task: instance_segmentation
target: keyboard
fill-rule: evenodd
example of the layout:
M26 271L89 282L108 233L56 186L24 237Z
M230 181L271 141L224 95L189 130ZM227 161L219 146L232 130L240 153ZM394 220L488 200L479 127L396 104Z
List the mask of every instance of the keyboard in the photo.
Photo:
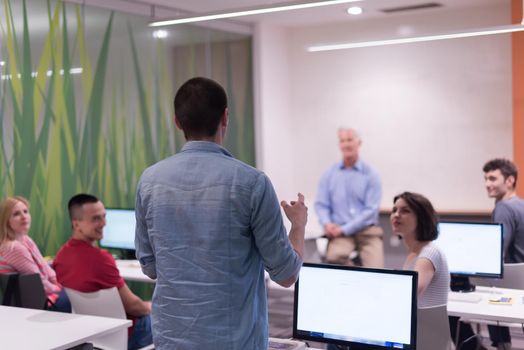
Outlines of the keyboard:
M268 350L306 350L305 343L297 341L285 339L281 339L269 337L269 343Z
M492 295L502 295L504 291L498 290L496 288L484 289L477 288L475 292L478 293L480 293Z
M482 299L482 297L478 295L472 293L468 293L452 292L453 293L449 293L448 298L449 301L462 302L475 303L479 303Z
M117 266L119 266L121 268L139 269L141 268L140 264L138 260L116 260Z

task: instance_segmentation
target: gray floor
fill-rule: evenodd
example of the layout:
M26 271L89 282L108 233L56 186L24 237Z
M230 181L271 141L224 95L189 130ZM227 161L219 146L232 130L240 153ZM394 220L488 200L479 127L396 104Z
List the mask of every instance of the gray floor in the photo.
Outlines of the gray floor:
M512 350L523 350L524 348L524 333L522 329L516 328L512 328L511 330L512 342ZM492 350L497 348L493 347L492 347L489 339L489 335L486 327L482 325L481 332L482 342L484 346L488 349Z
M270 336L280 338L292 338L293 311L293 305L294 293L292 289L286 289L279 287L275 287L271 285L268 290L269 326ZM522 329L511 329L512 339L512 350L524 350L524 333ZM387 254L385 263L387 268L401 268L405 256L400 254ZM311 262L320 262L320 256L316 251L316 247L310 244L306 248L307 260ZM490 350L495 348L490 346L489 338L486 327L482 327L481 330L483 345ZM309 346L322 349L325 348L324 344L316 343L310 343Z

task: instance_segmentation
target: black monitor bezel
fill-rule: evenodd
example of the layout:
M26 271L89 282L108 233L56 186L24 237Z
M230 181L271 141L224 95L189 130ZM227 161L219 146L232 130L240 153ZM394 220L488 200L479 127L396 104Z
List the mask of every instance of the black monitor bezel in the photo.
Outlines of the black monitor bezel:
M303 267L310 267L326 269L348 270L355 271L382 274L387 274L408 275L413 277L412 282L412 299L411 312L412 316L411 329L411 346L404 349L416 349L417 337L417 300L418 278L418 273L414 271L406 270L383 269L336 265L312 263L303 263ZM297 325L298 320L297 315L300 277L295 284L294 293L293 320L293 337L297 339L348 346L353 350L376 350L391 349L391 347L381 346L383 345L367 344L344 340L327 338L316 336L300 334Z
M438 225L442 223L451 224L465 224L480 225L499 226L501 234L500 249L500 257L501 255L500 264L500 274L484 273L457 272L449 270L450 274L452 278L457 277L459 278L466 277L489 278L502 279L504 274L504 256L503 252L504 248L504 227L502 223L498 223L477 221L463 221L443 220L438 221ZM444 250L443 252L445 255L446 253ZM439 230L441 226L438 226ZM440 231L439 232L440 237Z
M105 233L104 231L104 236L99 242L100 247L110 249L114 249L119 250L125 253L125 255L130 255L134 256L135 250L137 249L133 248L123 247L104 244L102 241L103 241L105 237ZM109 208L105 208L107 215L107 211L112 210L127 211L131 211L135 212L135 208L131 208L113 207L107 207Z

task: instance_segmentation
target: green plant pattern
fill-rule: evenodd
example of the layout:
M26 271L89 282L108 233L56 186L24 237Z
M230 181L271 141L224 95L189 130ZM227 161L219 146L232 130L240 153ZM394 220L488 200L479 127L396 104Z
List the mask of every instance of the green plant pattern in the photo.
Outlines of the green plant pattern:
M86 37L86 28L81 6L47 0L48 31L40 52L34 52L29 31L30 20L26 0L4 0L0 21L0 45L6 64L0 67L0 197L17 194L27 197L30 201L33 222L30 234L45 255L53 255L68 238L70 233L66 208L68 199L77 192L88 192L99 196L108 207L133 207L136 187L140 174L148 166L175 153L184 143L182 133L174 130L172 105L173 91L188 78L195 75L206 75L223 83L229 95L230 129L225 145L240 159L250 164L255 165L251 51L251 40L212 43L213 72L207 72L193 55L206 55L201 43L171 48L159 41L152 59L143 58L135 44L136 40L132 26L128 24L129 52L125 54L132 60L132 69L108 78L110 70L117 71L119 67L110 67L110 56L123 54L111 50L116 13L107 11L107 21L96 60L91 60ZM73 62L79 62L83 70L80 76L72 76ZM13 1L22 2L22 13L13 13ZM17 33L15 24L23 21L23 33ZM74 17L66 10L66 6L74 6ZM76 23L76 32L71 34L72 23Z

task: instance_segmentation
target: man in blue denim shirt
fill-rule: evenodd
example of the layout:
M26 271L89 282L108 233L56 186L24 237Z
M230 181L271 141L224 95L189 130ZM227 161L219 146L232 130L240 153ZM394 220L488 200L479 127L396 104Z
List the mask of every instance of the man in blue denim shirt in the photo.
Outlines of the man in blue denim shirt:
M291 286L297 279L302 262L307 211L301 194L296 201L280 203L292 224L288 239L283 223L276 195L269 179L261 172L235 159L222 147L228 122L227 97L222 87L214 81L204 78L193 78L182 85L175 97L175 123L183 131L187 141L181 152L146 169L139 182L136 201L136 253L145 274L157 280L153 298L153 337L156 349L213 349L234 350L255 349L266 350L268 346L268 322L264 270L268 271L271 279L285 287Z

